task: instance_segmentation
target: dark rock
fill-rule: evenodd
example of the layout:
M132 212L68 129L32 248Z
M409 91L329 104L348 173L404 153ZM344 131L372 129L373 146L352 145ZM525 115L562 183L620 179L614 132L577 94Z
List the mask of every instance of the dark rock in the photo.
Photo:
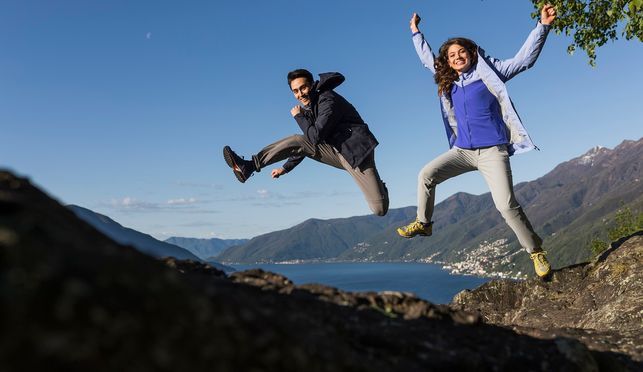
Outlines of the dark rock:
M430 304L403 293L371 293L353 294L318 285L295 286L285 277L258 271L236 274L229 278L199 262L159 261L109 239L31 185L28 181L0 171L0 364L2 371L153 371L344 371L427 371L436 370L550 371L579 371L603 366L601 357L617 367L623 366L608 354L588 351L585 346L571 338L550 340L536 338L497 326L477 323L467 312Z
M192 260L179 260L173 257L164 257L160 259L169 267L177 270L181 273L189 272L224 278L227 276L224 271L214 267L210 264Z
M295 293L306 294L321 300L343 306L350 306L360 310L373 309L393 318L416 319L421 317L433 319L449 320L458 324L477 324L480 317L475 313L470 313L463 311L452 311L445 305L435 305L424 300L417 298L413 293L408 293L389 291L377 293L373 292L356 293L346 292L335 288L317 284L305 284L297 287L287 278L281 275L256 269L233 273L230 278L237 282L259 287L265 290L274 290L284 294L291 294Z
M643 360L643 231L614 244L594 262L576 265L553 272L551 280L545 281L534 279L525 281L493 280L472 291L464 291L455 296L451 305L452 309L479 312L485 323L506 326L525 334L541 338L567 337L577 339L592 350L624 355L640 364Z

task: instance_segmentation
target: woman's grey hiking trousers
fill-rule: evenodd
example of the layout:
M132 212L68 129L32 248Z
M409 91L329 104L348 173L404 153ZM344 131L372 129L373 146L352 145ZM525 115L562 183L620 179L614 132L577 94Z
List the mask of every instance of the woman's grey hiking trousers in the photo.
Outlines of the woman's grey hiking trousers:
M431 161L421 170L418 176L418 202L417 217L420 222L426 223L430 222L433 214L435 199L435 189L437 185L448 179L470 171L478 170L483 176L490 189L494 204L508 225L516 235L522 247L530 253L541 251L542 240L534 231L530 223L516 199L513 191L512 176L508 153L505 145L501 145L478 149L462 149L455 147Z

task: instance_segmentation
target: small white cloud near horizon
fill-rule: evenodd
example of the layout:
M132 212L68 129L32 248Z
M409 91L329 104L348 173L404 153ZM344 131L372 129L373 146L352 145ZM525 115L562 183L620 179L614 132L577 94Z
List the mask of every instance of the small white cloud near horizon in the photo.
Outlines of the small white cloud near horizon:
M152 32L147 32L146 35L146 39L149 40L152 38Z
M258 193L259 197L263 199L268 198L271 196L269 191L265 189L261 189L257 190L257 195Z
M169 199L167 202L168 205L189 205L197 203L198 201L196 198L192 197L188 198Z
M158 209L158 205L151 203L137 200L137 199L127 196L121 199L112 199L110 203L112 207L124 209L139 210Z

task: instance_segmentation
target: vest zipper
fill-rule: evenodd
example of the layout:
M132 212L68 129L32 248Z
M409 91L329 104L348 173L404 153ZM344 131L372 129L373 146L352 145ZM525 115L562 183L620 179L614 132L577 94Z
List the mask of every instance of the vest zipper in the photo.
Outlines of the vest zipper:
M463 94L463 105L465 116L465 121L468 135L469 139L469 143L472 148L474 147L471 136L471 130L468 119L467 105L466 92L464 84L465 78L464 73L460 76L462 77L461 81L462 85L461 86Z

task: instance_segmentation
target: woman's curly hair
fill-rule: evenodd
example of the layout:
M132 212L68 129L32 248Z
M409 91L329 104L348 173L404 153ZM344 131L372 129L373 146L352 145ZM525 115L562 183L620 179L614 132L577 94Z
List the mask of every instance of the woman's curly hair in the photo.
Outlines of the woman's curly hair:
M478 58L477 45L472 40L460 37L452 38L443 43L439 50L439 54L434 63L435 70L436 72L434 77L435 81L438 86L438 94L442 95L443 94L449 96L454 82L460 77L454 69L450 67L448 60L448 50L451 45L457 44L465 48L469 53L471 60L471 66L475 66Z

